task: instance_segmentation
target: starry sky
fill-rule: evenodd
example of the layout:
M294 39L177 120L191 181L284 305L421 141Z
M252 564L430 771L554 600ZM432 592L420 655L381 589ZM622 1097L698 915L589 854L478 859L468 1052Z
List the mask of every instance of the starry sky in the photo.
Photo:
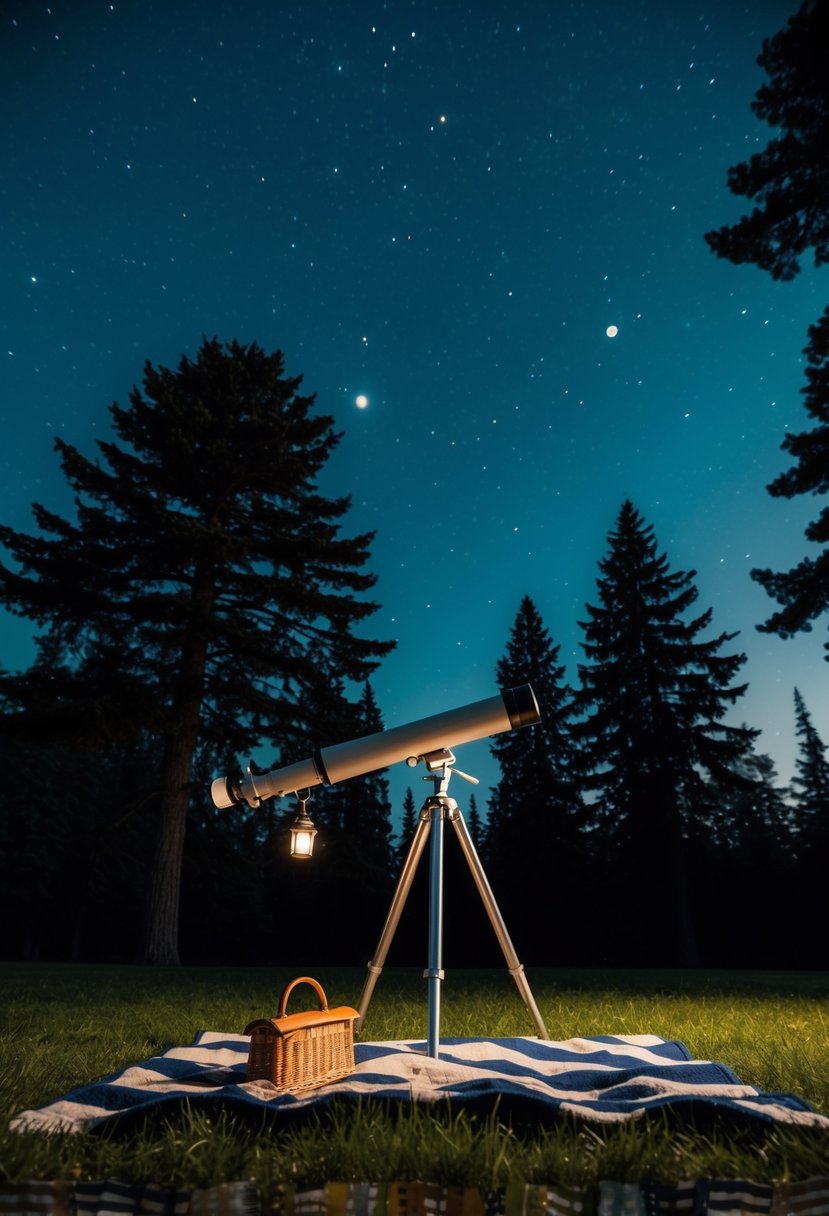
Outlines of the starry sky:
M829 708L822 629L786 642L755 632L773 604L748 575L754 565L787 570L808 551L803 532L816 504L772 499L764 488L789 462L779 446L787 429L807 429L801 394L807 329L826 305L827 282L808 264L794 283L776 285L761 271L720 261L706 248L703 232L739 218L746 205L727 191L726 169L765 145L771 133L751 115L762 39L783 28L796 3L728 0L465 0L4 0L0 5L0 307L2 338L0 519L28 531L31 501L71 509L51 442L57 434L91 456L96 439L109 437L109 403L125 403L147 360L171 368L206 335L276 348L344 434L322 482L325 492L353 495L347 531L377 530L371 565L378 578L372 635L399 643L373 680L387 727L493 695L496 671L522 596L532 596L576 683L585 603L595 601L597 566L625 496L653 526L674 570L695 570L700 608L713 607L713 630L739 630L749 691L732 716L762 730L758 747L773 756L782 782L794 775L793 686L798 685L823 737ZM0 665L21 668L33 655L25 623L0 619ZM498 775L484 742L458 747L457 766L481 777L480 805ZM403 765L390 777L395 802L418 783ZM451 789L463 807L471 788L459 781Z

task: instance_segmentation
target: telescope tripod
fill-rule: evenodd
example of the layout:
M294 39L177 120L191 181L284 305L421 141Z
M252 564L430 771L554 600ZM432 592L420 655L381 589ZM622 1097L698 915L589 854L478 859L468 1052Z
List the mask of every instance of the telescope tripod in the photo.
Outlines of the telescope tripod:
M356 1029L361 1026L375 986L382 970L420 859L430 836L428 944L428 965L423 977L427 980L428 1008L427 1052L430 1057L439 1058L440 986L444 976L442 964L443 910L443 857L444 825L447 820L454 829L511 974L522 998L534 1021L540 1038L549 1039L548 1033L511 940L465 822L456 802L447 792L455 757L450 751L445 749L422 757L431 773L424 780L433 780L435 792L424 801L417 827L398 881L375 954L368 966L368 973L360 999ZM455 769L459 775L477 784L476 780Z

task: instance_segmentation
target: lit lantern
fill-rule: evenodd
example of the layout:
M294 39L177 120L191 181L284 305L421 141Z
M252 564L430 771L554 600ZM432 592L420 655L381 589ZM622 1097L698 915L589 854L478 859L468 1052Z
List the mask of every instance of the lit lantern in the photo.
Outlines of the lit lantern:
M291 826L291 856L299 858L311 858L313 851L314 841L317 831L314 826L306 811L306 804L309 799L309 790L297 791L297 797L299 805L297 815Z

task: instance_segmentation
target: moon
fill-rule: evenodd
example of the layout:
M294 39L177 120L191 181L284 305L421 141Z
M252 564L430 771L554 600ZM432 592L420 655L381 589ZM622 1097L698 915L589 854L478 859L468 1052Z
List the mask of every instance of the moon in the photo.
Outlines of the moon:
M617 336L618 332L618 326L612 324L607 327L606 331L606 335L610 338Z
M363 394L358 394L355 399L355 405L360 409L364 409L368 406L369 402L367 396Z

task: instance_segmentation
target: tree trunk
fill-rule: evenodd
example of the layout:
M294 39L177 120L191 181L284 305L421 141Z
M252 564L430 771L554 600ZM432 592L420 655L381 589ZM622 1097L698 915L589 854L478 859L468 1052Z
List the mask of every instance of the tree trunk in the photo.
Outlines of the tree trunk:
M187 732L187 738L178 733L169 740L164 761L155 848L148 895L143 956L144 963L159 965L179 965L179 901L187 812L190 794L190 775L196 732Z
M160 965L179 965L179 909L181 876L193 757L198 737L207 655L207 629L215 597L215 586L203 570L195 575L192 594L192 627L183 645L177 694L172 711L172 728L167 738L162 767L161 792L155 850L149 885L143 955L144 963Z

